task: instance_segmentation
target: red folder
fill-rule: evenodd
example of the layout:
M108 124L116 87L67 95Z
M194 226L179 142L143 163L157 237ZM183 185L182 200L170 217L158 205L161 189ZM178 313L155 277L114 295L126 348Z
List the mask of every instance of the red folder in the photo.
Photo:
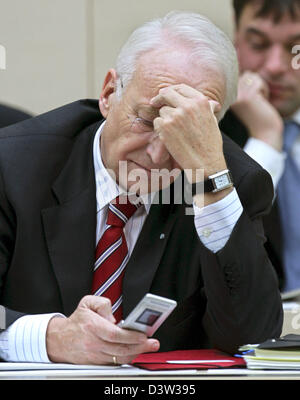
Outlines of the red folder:
M141 354L132 361L132 365L149 370L163 370L186 369L205 369L228 368L239 368L246 367L246 363L242 357L235 357L214 349L207 350L182 350L157 353L149 353Z

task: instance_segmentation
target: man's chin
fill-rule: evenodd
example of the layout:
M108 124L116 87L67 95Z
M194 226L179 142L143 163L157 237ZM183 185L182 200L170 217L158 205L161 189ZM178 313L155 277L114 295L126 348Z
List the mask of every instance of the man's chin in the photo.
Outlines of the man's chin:
M296 105L278 98L271 98L270 101L273 106L283 118L288 118L294 115L300 108L300 102Z

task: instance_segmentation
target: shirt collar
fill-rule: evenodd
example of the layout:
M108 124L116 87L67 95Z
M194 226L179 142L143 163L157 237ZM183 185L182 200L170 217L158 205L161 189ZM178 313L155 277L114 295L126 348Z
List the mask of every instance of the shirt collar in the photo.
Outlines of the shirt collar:
M120 186L117 183L111 176L108 172L103 163L101 154L100 141L101 133L105 124L105 120L100 126L97 131L95 135L93 147L94 167L95 171L96 187L96 191L97 213L106 206L114 199L118 196L127 192ZM156 193L151 193L140 196L143 202L147 213L148 214L150 210L151 204Z

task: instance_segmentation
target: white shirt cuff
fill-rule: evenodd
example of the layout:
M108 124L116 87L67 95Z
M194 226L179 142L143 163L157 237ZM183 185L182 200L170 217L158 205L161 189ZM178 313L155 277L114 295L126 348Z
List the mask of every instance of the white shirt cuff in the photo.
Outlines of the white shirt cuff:
M236 223L243 212L243 208L236 190L236 188L225 197L217 202L204 207L200 210L194 203L195 218L194 219L196 229L199 237L203 244L210 250L215 253L222 249L226 244L233 230Z
M47 314L27 315L18 319L4 331L0 333L0 357L6 361L15 362L39 362L50 363L47 353L46 344L46 333L49 321L55 316L65 317L62 314L54 313Z
M273 183L275 190L284 171L285 164L286 154L285 152L280 152L276 150L272 147L264 142L258 139L254 138L249 138L243 150L258 163L266 170L268 171L272 178Z

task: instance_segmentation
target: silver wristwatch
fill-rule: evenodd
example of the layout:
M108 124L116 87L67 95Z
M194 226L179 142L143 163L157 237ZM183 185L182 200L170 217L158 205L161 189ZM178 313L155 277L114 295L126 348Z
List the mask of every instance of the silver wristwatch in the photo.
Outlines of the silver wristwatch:
M215 193L225 189L233 186L233 182L232 177L230 172L227 168L226 170L221 171L209 176L204 182L200 182L194 183L190 186L192 186L192 196L202 192L209 193Z
M215 193L233 186L233 182L232 177L230 172L228 169L224 170L209 176L207 180L204 181L204 192L211 192Z

